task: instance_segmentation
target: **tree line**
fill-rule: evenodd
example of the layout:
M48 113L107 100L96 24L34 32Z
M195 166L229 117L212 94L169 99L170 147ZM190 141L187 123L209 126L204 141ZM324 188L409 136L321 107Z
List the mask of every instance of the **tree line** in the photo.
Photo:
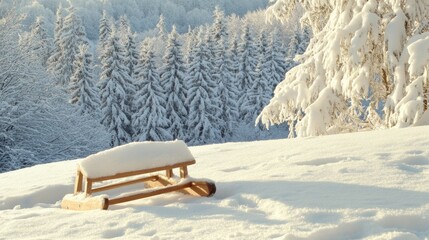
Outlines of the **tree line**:
M126 16L122 16L116 22L104 11L99 23L99 39L95 53L99 64L96 66L82 23L73 6L65 9L60 6L57 10L54 36L54 40L51 44L43 29L43 19L38 17L26 41L34 45L33 52L41 57L42 63L57 80L57 84L63 86L70 95L70 103L79 106L81 114L89 114L98 119L105 127L110 136L110 146L116 146L132 141L158 141L176 139L183 139L192 144L204 144L224 141L229 138L238 123L253 124L256 117L272 96L273 89L282 79L287 69L293 65L293 61L287 61L287 56L302 50L306 35L300 31L290 43L296 45L288 47L280 37L278 30L270 32L253 30L247 22L243 21L242 31L238 34L229 30L225 14L217 7L213 13L214 23L189 30L187 34L179 35L174 26L171 32L167 33L163 16L158 20L156 37L144 39L139 45ZM99 78L96 77L95 68L99 69Z
M208 25L189 29L188 33L180 34L172 28L168 30L161 16L151 38L143 38L143 34L134 31L126 16L115 19L106 12L96 28L100 36L96 42L87 39L82 19L73 7L65 8L59 7L56 12L55 24L47 23L43 16L36 17L34 22L28 30L22 22L29 17L12 10L2 13L0 28L0 171L8 171L41 163L83 157L115 145L131 141L182 138L193 144L229 141L244 141L284 136L286 128L273 131L262 131L254 126L252 115L256 113L260 102L267 101L274 85L286 70L295 63L292 56L303 51L307 38L305 33L285 28L265 23L262 11L249 13L243 19L233 15L225 17L222 11L216 10L217 20ZM279 59L280 67L271 64L275 58Z

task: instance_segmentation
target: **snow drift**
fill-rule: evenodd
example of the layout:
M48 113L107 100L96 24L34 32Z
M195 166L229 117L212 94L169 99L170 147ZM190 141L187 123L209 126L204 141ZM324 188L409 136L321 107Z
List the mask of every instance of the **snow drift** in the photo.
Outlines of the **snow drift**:
M195 198L177 193L168 194L118 205L107 211L93 211L81 212L67 211L59 208L60 201L64 194L72 192L77 161L73 160L36 166L16 171L0 174L0 238L11 239L53 239L76 238L95 239L119 237L129 239L223 239L227 238L244 239L422 239L429 237L429 149L429 127L416 127L309 138L212 145L189 148L198 163L190 167L193 176L210 178L216 181L217 192L213 198Z

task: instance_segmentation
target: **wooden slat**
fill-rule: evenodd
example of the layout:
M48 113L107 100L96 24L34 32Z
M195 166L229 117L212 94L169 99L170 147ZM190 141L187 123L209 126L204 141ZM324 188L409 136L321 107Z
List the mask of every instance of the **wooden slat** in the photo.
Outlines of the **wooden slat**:
M187 166L184 166L180 168L180 176L181 178L185 178L189 175L188 174Z
M166 173L167 178L172 178L174 174L173 173L173 169L168 169L167 168Z
M90 179L86 179L85 189L85 193L88 195L90 195L92 192L92 181Z
M153 181L145 182L145 187L148 188L152 188L163 187L173 185L178 183L171 178L170 179L163 175L158 175L158 177L157 181Z
M109 199L109 205L112 205L130 201L153 196L170 192L181 190L192 186L192 182L187 182L187 183L169 186L164 188L153 190L149 190L149 191L133 195L122 197L111 199Z
M76 173L75 185L74 192L76 195L78 192L82 192L83 182L83 175L79 169L78 169Z
M117 174L112 176L107 176L95 178L87 178L90 180L94 182L98 182L102 181L115 179L120 178L133 176L148 173L166 170L169 169L177 168L190 165L195 164L196 160L192 160L184 162L183 162L172 165L147 169L122 173Z
M215 194L216 190L216 186L213 182L201 181L194 181L190 187L178 191L184 194L195 196L205 197L209 197ZM158 180L153 182L148 182L147 184L151 187L170 186L178 183L172 179L169 179L164 176L160 175Z
M92 192L99 192L117 188L134 184L142 182L151 181L155 181L160 177L156 176L148 176L150 177L146 177L128 181L114 184L104 186L92 189Z

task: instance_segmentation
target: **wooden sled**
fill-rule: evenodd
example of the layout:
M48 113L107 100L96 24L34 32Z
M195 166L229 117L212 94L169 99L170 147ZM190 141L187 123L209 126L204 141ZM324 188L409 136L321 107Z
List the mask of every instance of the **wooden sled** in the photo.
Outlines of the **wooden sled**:
M79 164L76 175L74 194L69 194L64 197L61 203L63 209L77 210L108 209L109 206L135 200L171 192L177 191L188 195L210 197L216 192L216 186L212 181L191 179L188 175L188 166L197 163L194 159L190 160L174 159L174 164L162 165L157 166L151 163L151 168L133 170L133 171L122 172L110 175L93 177L91 172L85 171L83 163ZM114 198L110 198L106 195L96 196L92 196L93 193L97 193L122 187L131 185L138 183L144 183L145 189L140 192ZM138 175L143 175L142 177L135 179L117 182L117 180ZM94 188L93 183L106 181L113 180L109 184L101 185ZM180 169L180 178L174 176L173 169ZM161 171L166 174L156 174L147 176L147 174ZM176 141L172 143L181 142L180 145L184 146L190 155L190 153L185 144L180 141ZM109 155L105 153L104 158ZM122 160L125 165L127 161ZM164 163L169 161L161 161ZM126 151L125 147L123 150Z

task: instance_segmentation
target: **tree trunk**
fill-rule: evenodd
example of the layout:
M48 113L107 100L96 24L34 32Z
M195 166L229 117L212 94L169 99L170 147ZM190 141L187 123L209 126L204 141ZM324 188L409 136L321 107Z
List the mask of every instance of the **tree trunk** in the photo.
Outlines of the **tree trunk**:
M390 93L390 88L389 84L388 75L386 71L386 69L382 69L382 75L383 83L385 87L386 91L386 95L383 97L387 97Z

